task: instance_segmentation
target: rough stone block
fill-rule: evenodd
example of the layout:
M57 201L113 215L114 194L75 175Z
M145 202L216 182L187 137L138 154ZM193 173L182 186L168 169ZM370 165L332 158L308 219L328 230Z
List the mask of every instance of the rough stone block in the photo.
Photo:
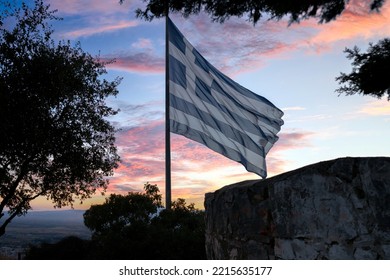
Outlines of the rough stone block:
M371 158L343 158L314 164L267 179L246 181L228 186L214 192L206 194L205 202L206 216L206 251L210 259L378 259L390 259L390 157L373 157Z

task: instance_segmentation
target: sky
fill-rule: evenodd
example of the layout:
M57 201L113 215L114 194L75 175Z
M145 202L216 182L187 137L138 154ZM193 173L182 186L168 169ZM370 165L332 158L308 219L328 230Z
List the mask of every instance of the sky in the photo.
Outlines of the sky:
M279 134L280 138L268 154L266 160L269 177L310 164L342 157L390 156L388 141L390 137L390 103L386 98L380 99L358 95L346 96L334 92L339 86L335 79L341 72L351 73L351 63L343 51L356 45L364 52L368 45L390 35L390 1L386 2L380 13L369 13L362 0L351 0L345 12L334 21L327 24L319 24L314 18L290 26L287 19L276 21L262 20L254 26L244 18L231 18L223 24L212 22L209 16L203 13L185 18L173 13L170 18L197 50L217 68L243 86L264 97L284 111L284 124ZM118 96L107 101L110 106L121 111L110 119L118 130L116 140L121 161L110 180L106 195L102 196L99 192L81 205L77 201L73 208L86 210L92 204L101 204L110 193L126 194L131 191L142 191L145 183L157 184L164 198L165 178L164 114L165 106L165 20L160 19L149 22L135 18L135 9L144 7L144 1L126 0L122 6L118 0L46 0L63 20L53 23L55 40L69 40L73 43L79 42L84 50L105 59L115 59L115 63L107 65L108 74L104 78L112 80L116 77L123 77ZM214 191L224 186L246 180L261 179L258 175L247 172L243 166L220 155L199 144L179 135L171 134L172 162L172 199L183 198L202 210L205 193ZM53 209L50 202L43 198L35 201L32 205L34 210Z

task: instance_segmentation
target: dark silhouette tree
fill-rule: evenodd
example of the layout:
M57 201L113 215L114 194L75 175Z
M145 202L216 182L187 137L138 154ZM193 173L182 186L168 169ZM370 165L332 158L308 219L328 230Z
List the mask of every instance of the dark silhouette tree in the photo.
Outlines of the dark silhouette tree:
M340 85L345 84L336 90L339 94L344 93L347 95L359 94L368 95L380 98L387 94L388 101L390 98L390 38L381 39L377 44L370 43L368 50L362 53L359 48L355 46L354 48L345 50L348 59L353 60L352 63L353 68L350 74L341 73L336 79Z
M205 222L204 211L201 211L195 208L193 203L188 205L184 199L178 198L177 200L172 202L172 207L163 211L151 221L153 230L151 233L155 246L154 255L156 259L206 259L205 242Z
M99 77L106 73L105 64L82 50L79 44L71 46L69 42L55 43L51 38L53 30L47 22L58 19L41 0L35 0L33 5L23 3L20 7L4 5L0 13L0 197L0 236L4 234L6 226L17 216L23 215L31 208L30 202L41 195L52 201L55 207L71 205L78 199L83 200L89 197L99 189L104 192L108 183L106 176L111 175L119 159L115 145L114 128L106 118L117 113L105 104L106 97L117 95L120 78L110 82ZM8 209L9 216L3 216Z
M104 203L99 205L92 205L84 214L84 223L93 233L94 237L107 235L111 232L119 232L129 225L140 224L149 224L153 215L157 213L158 209L162 206L158 186L147 183L144 186L145 193L134 192L130 192L126 195L112 194L108 197Z
M145 184L143 193L133 192L123 195L111 194L102 205L94 205L84 214L84 223L92 232L92 249L89 257L96 259L205 259L205 235L204 212L196 209L193 204L187 205L183 198L173 202L171 209L163 209L161 205L161 197L157 185Z
M144 192L130 192L126 195L112 194L108 197L104 203L99 205L93 205L84 213L84 224L92 231L93 251L91 254L97 259L145 259L150 255L149 234L149 226L154 215L156 215L161 205L161 197L157 185L146 183L144 186Z
M213 20L222 22L230 17L235 16L240 17L247 16L249 21L254 23L258 22L261 17L265 15L270 18L278 20L285 16L289 17L290 23L299 21L310 18L318 18L320 23L325 23L333 20L344 11L349 0L297 0L293 1L289 0L237 0L233 1L219 0L169 0L165 1L157 0L144 0L146 3L146 8L136 10L137 16L150 21L156 18L160 18L165 16L165 3L169 1L169 11L179 13L186 17L193 14L196 14L203 10L210 15ZM386 0L369 0L370 10L379 10ZM122 3L126 0L119 0Z
M84 214L84 223L92 232L92 240L85 240L75 237L67 237L57 243L51 244L44 243L39 245L31 246L26 253L26 259L100 259L104 260L111 259L206 259L205 242L205 229L204 212L195 208L193 204L187 205L185 200L180 198L172 202L172 209L164 209L161 205L161 197L157 186L147 183L144 187L144 192L131 192L126 195L111 194L102 205L92 205Z

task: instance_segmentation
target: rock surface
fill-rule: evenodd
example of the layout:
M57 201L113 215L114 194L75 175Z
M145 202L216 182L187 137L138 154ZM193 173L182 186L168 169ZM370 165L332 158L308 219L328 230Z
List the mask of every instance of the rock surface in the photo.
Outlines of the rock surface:
M390 259L390 157L373 157L371 158L342 158L311 165L264 180L246 181L224 187L212 193L206 194L205 202L206 218L206 251L209 259Z

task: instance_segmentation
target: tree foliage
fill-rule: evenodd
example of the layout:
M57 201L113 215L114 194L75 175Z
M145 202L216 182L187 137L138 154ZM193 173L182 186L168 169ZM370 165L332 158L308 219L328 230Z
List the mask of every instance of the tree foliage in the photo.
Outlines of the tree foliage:
M107 198L104 204L98 205L93 205L84 213L84 224L92 231L95 236L101 236L109 234L111 232L117 232L121 231L128 226L138 224L146 224L150 223L152 215L156 214L161 204L161 196L156 185L147 184L144 185L145 193L131 192L126 195L112 194Z
M346 94L347 95L357 94L370 95L379 98L383 97L386 93L388 96L388 100L390 100L390 81L389 77L390 69L390 38L381 39L377 44L370 43L367 52L361 52L359 48L355 46L354 48L345 50L348 59L352 60L352 72L348 74L342 73L336 79L339 83L344 85L337 89L337 92Z
M172 202L172 206L170 210L164 210L155 218L152 221L153 232L152 239L156 241L158 250L154 254L156 258L171 259L206 259L205 246L205 227L204 212L195 208L193 203L188 205L184 199L178 198L177 200Z
M111 194L103 204L91 206L84 216L85 225L93 232L92 239L93 248L90 253L90 258L103 259L205 259L205 234L204 215L203 211L195 209L194 204L187 205L183 198L173 202L170 210L163 209L161 205L161 197L157 185L145 184L144 193L134 192L123 195Z
M35 0L33 6L23 3L20 7L5 5L0 14L0 173L0 236L4 234L6 226L14 217L25 214L31 207L30 202L39 196L43 196L52 201L56 207L72 205L76 198L82 200L89 197L98 189L104 191L107 186L106 176L111 175L119 159L114 142L114 128L106 119L117 112L106 105L106 98L117 94L117 88L120 78L110 82L99 77L106 73L105 64L82 50L80 45L71 46L69 42L55 43L51 38L52 30L48 22L57 19L42 0ZM10 216L5 220L3 212L9 210Z
M290 22L298 22L305 19L312 18L318 18L320 23L325 23L333 20L344 11L349 0L297 0L293 1L289 0L236 0L232 1L220 0L169 0L169 12L175 12L181 14L186 17L193 14L197 14L203 10L211 16L213 20L222 22L230 17L235 16L240 17L247 16L249 21L254 23L258 22L261 17L266 16L278 20L285 16L289 17ZM146 8L136 10L137 16L150 21L156 18L164 17L166 8L165 1L153 0L144 0L146 3ZM369 0L369 10L379 10L386 0ZM120 0L121 4L125 0Z

